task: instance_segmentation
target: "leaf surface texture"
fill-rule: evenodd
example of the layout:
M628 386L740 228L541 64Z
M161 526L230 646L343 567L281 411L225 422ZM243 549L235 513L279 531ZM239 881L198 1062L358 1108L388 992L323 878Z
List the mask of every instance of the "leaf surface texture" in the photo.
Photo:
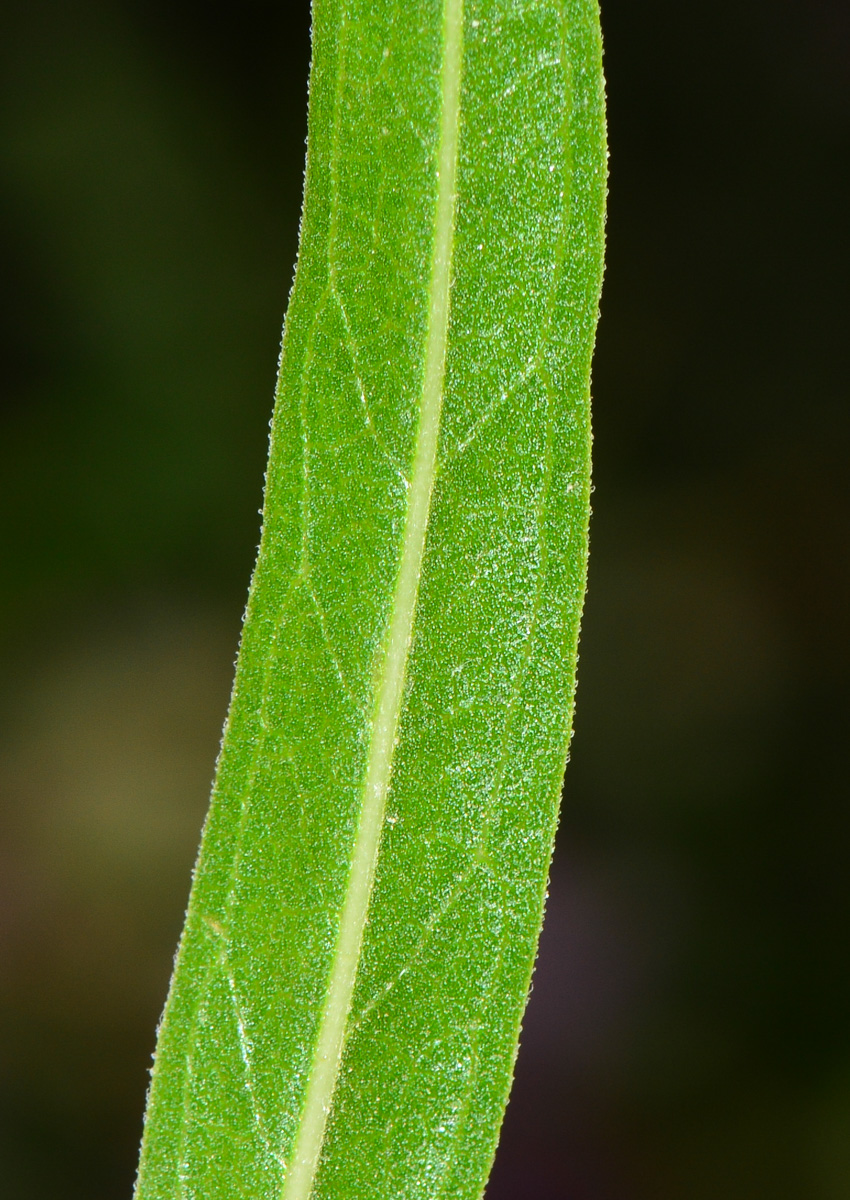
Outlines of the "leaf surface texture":
M572 710L578 630L584 591L589 503L589 372L601 277L605 173L604 102L596 0L315 0L305 203L298 267L286 322L266 487L262 541L249 599L231 706L175 973L159 1036L136 1200L350 1200L479 1196L486 1180L507 1095L541 919Z

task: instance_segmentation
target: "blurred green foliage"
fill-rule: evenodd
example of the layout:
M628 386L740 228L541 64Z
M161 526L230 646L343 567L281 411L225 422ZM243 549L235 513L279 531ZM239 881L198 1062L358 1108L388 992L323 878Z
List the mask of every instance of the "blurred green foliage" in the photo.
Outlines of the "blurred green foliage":
M3 39L3 255L6 278L3 510L4 605L17 612L57 590L78 592L175 579L242 593L255 542L265 449L262 430L268 418L280 324L292 270L306 122L306 13L295 27L266 4L255 4L205 36L196 26L213 15L106 2L70 6L38 1L7 6ZM224 72L241 32L248 62L233 64L248 76L248 96ZM288 55L277 85L251 89L254 71L274 76L281 54Z
M850 807L847 800L850 555L846 338L850 25L844 0L725 0L705 9L662 0L603 0L612 149L608 271L595 373L597 491L574 749L550 911L491 1200L842 1200L850 1191ZM254 553L279 327L291 276L301 187L308 45L307 8L254 1L223 11L183 0L7 0L0 22L0 260L4 274L0 454L0 1190L12 1200L129 1196L155 1022L164 996L227 694L240 614Z

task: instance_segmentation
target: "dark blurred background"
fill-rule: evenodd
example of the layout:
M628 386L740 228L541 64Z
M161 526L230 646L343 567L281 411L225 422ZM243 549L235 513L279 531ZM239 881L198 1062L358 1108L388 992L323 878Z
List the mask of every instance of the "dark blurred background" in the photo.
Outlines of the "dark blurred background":
M577 724L542 950L490 1200L838 1200L850 1197L850 807L847 794L850 475L848 468L848 213L850 209L850 10L847 0L603 0L612 151L608 266L595 370L596 494ZM186 0L5 0L0 26L0 268L2 272L0 493L0 1191L7 1200L119 1200L130 1195L155 1023L163 1002L220 731L255 544L280 324L291 280L301 191L309 35L307 4L250 0L223 8Z

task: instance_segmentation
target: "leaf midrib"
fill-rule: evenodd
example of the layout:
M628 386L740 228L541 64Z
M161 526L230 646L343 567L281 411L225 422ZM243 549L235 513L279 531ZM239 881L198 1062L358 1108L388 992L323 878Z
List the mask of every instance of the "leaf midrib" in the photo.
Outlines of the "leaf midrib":
M314 1184L340 1066L362 941L374 880L400 716L436 468L446 356L454 224L462 52L463 0L445 0L443 15L443 55L440 86L441 115L437 167L437 191L423 379L413 470L407 494L407 508L400 560L380 670L376 679L374 712L362 802L335 951L291 1163L283 1187L282 1200L309 1200Z

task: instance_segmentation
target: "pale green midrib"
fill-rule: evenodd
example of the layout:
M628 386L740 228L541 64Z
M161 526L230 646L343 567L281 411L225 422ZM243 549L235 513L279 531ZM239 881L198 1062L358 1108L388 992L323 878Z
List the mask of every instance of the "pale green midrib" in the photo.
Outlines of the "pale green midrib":
M308 1200L312 1193L339 1070L380 843L411 641L436 465L446 356L455 202L461 74L463 0L446 0L443 17L443 58L441 74L441 109L437 196L424 371L418 431L399 569L393 599L376 699L361 811L333 963L293 1155L282 1190L282 1200Z

